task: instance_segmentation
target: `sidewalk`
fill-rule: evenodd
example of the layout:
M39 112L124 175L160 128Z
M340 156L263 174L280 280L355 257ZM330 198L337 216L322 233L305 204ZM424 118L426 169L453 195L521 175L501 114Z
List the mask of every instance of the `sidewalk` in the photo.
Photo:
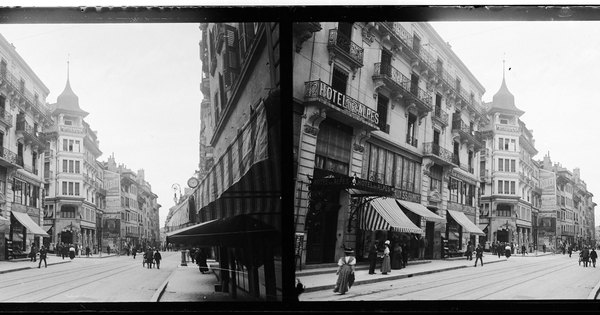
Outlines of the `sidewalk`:
M186 266L179 265L171 274L167 280L160 286L152 298L150 302L191 302L214 301L242 301L251 300L239 295L236 299L232 299L227 292L217 292L215 289L220 283L217 277L216 270L212 268L218 268L218 263L214 261L208 260L209 269L209 273L202 274L196 264L190 263Z
M31 262L29 258L22 258L18 259L0 261L0 274L35 268L37 268L39 264L39 257L35 262ZM66 257L63 261L62 256L57 256L52 254L47 256L47 265L48 267L53 265L72 262L70 261L72 260ZM85 255L80 257L76 257L76 259L97 259L117 256L114 254L103 254L102 257L98 255L87 257Z
M368 263L362 262L357 264L355 271L355 285L362 284L366 284L399 279L469 267L473 268L475 258L471 261L467 261L465 257L458 257L441 260L421 260L409 261L407 267L399 270L394 269L385 276L380 273L380 263L377 264L376 274L372 275L368 274ZM305 292L310 292L333 289L337 280L336 272L338 267L334 264L327 264L329 265L316 268L306 267L301 271L296 271L296 278L300 280L305 287ZM483 264L502 262L508 260L503 256L499 257L490 253L484 253L483 260ZM515 254L510 258L529 258L538 257L546 255L553 255L548 251L547 253L538 253L536 257L535 252L524 256Z

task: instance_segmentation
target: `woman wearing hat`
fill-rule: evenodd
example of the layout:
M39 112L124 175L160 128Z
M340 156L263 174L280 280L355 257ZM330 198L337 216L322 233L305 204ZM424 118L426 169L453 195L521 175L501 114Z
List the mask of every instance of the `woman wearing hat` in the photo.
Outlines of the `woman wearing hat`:
M339 267L337 272L338 278L333 292L343 294L348 291L351 286L352 286L355 268L356 260L354 256L354 251L349 248L344 250L345 255L339 259L338 264Z
M385 243L385 247L383 255L383 260L381 270L381 274L385 275L389 272L391 272L391 268L390 249L390 241L386 239Z

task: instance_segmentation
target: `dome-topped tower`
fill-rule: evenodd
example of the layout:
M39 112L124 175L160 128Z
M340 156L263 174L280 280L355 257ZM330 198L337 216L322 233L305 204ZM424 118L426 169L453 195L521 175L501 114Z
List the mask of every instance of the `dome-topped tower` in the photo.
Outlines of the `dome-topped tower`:
M498 92L493 96L493 100L491 106L490 111L497 111L508 112L516 114L520 117L524 112L516 107L515 103L514 96L508 89L506 83L504 69L503 70L503 80L500 88ZM503 63L503 69L504 67L504 61Z
M73 91L70 85L69 70L69 66L68 64L67 79L65 88L61 94L57 97L57 101L55 109L55 112L58 111L66 113L80 115L84 117L88 115L88 113L82 110L79 106L79 100L77 95Z

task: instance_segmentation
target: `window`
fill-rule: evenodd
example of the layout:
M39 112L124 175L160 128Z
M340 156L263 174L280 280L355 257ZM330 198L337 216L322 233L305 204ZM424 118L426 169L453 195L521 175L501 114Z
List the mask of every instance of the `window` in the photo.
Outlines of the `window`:
M431 179L430 188L431 191L436 191L440 193L442 192L442 176L443 170L441 166L437 165L433 165L430 169L430 175Z
M75 196L79 196L80 194L80 183L75 183Z
M502 217L511 217L511 209L510 205L500 204L498 205L497 206L497 216Z
M417 118L414 114L410 113L409 113L408 117L407 134L407 143L415 147L417 147L417 140L416 136L417 128L416 122Z
M363 176L371 181L382 183L399 189L417 193L420 191L420 164L393 152L377 146L371 143L367 143L363 165ZM436 172L435 166L432 166L433 172ZM439 178L441 186L441 172Z
M69 126L73 125L73 122L70 120L65 119L64 121L64 125L68 125Z
M80 172L80 161L75 161L75 173L79 174Z
M379 114L379 122L378 126L380 130L386 133L389 133L389 128L387 124L387 114L389 99L383 95L379 94L378 95L378 108L377 110Z
M64 181L62 183L62 195L68 195L68 191L67 188L68 183Z
M72 182L68 182L68 195L74 195L74 183Z
M515 173L516 171L516 160L512 159L511 162L511 172Z
M69 160L68 162L69 166L69 171L67 172L71 173L74 173L74 162L73 160Z
M352 129L342 124L327 119L320 124L319 136L317 140L316 153L315 158L316 168L324 169L341 174L348 175L351 155Z
M336 66L335 66L333 70L331 84L332 88L342 94L346 94L348 75L347 73L341 70Z
M230 25L224 24L226 38L225 53L223 57L223 69L225 88L231 88L234 84L236 80L239 73L239 64L240 62L238 42L238 32L236 28Z
M67 139L63 139L63 151L68 151L68 141Z
M500 158L498 160L498 171L504 171L504 159Z

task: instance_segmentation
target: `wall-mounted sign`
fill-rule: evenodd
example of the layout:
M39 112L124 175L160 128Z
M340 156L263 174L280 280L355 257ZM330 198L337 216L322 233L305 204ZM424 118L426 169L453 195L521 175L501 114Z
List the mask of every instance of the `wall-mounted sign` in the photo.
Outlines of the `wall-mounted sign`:
M306 97L317 97L325 100L332 105L343 110L359 116L364 119L376 125L379 123L379 115L377 111L342 93L341 93L322 81L311 81L306 83Z
M196 188L198 186L199 182L197 178L193 177L192 176L189 180L188 178L187 185L191 188Z

